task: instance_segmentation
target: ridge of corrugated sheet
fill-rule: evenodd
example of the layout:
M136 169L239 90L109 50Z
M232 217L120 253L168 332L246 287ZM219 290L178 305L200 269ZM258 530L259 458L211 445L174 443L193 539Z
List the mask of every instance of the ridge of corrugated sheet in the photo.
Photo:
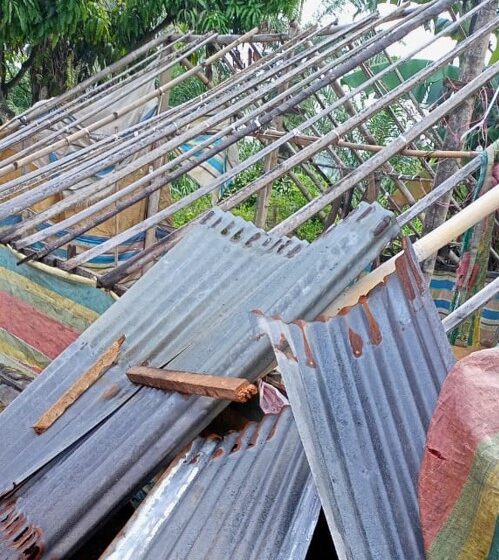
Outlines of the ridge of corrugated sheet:
M397 261L396 270L356 305L345 309L336 317L314 322L297 321L287 324L278 319L260 318L260 323L270 336L285 383L293 412L339 557L350 560L423 559L417 499L417 480L427 429L443 379L455 361L444 331L416 261L408 248Z
M147 364L153 367L164 367L254 379L274 359L267 337L255 337L249 311L257 307L270 314L278 313L291 320L299 316L314 318L343 290L398 232L393 216L378 205L363 205L314 244L271 236L244 221L215 209L154 266L154 267L54 361L0 416L2 443L0 447L0 495L5 494L26 522L40 529L45 555L64 557L77 546L109 511L128 498L150 475L163 467L227 405L206 397L189 397L131 384L124 373L130 365ZM44 411L89 368L99 355L124 333L126 338L117 363L94 384L43 435L36 435L31 427ZM0 525L0 546L10 547L18 533L2 532Z
M252 422L240 432L229 433L223 439L197 438L166 472L100 560L217 560L223 558L236 558L240 560L304 560L320 512L320 503L297 430L289 407L285 407L280 415L266 415L260 423Z

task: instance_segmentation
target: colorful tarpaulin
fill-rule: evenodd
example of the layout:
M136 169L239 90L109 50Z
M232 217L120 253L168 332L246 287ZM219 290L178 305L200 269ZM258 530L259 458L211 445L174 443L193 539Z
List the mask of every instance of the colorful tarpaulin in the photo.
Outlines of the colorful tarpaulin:
M0 247L0 364L31 375L37 374L55 358L113 303L114 299L110 293L96 288L93 281L56 270L44 265L18 265L18 257L7 247Z
M499 400L499 347L474 353L457 363L444 382L433 418L430 424L419 481L419 496L421 520L426 556L427 560L498 560L499 553L499 417L497 404Z

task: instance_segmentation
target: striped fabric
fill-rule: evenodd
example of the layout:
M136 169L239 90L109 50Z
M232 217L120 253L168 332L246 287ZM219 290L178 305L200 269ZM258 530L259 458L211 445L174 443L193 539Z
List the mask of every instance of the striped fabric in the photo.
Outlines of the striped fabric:
M18 258L12 251L5 247L0 247L0 364L32 376L38 373L55 358L113 303L114 299L110 294L93 286L91 282L74 275L59 273L44 265L25 265L17 266Z
M144 244L145 234L142 233L135 236L123 243L117 248L117 252L105 253L94 258L84 265L86 268L98 270L106 269L118 265L134 256L143 250ZM106 236L86 235L82 235L75 238L71 243L77 255L110 239ZM15 225L21 221L21 216L14 215L0 221L0 229ZM68 250L66 245L50 253L55 257L65 260L68 258ZM156 239L160 239L171 233L164 228L156 227ZM50 237L47 241L52 241L67 234L69 230L61 230L57 234ZM40 250L44 248L46 242L40 242L29 246L35 250ZM39 231L50 226L50 223L43 223L35 228Z
M445 381L429 429L419 480L419 496L421 523L427 560L497 560L499 555L499 417L497 405L499 398L499 347L474 353L457 363Z
M456 279L455 274L447 272L436 272L430 284L430 288L434 302L442 318L450 313ZM499 329L499 294L485 306L481 311L480 334L480 346L491 347L499 343L498 337Z

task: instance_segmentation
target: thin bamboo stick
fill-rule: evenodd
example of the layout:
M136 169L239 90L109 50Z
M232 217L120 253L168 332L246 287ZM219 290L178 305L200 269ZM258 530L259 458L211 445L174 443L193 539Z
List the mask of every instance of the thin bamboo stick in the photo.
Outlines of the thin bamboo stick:
M456 159L473 158L480 154L475 151L460 151L428 150L404 149L399 152L399 155L429 159L452 158ZM376 153L384 149L384 146L349 142L340 139L336 143L339 147L343 147L357 150L373 152ZM307 146L318 140L320 136L298 135L293 138L293 143L302 146ZM260 139L273 140L283 135L282 132L272 130L261 133L257 132L254 136Z
M273 230L275 233L282 234L291 232L302 223L311 217L318 210L323 208L338 196L347 190L354 184L365 177L379 165L383 163L393 156L410 141L417 138L425 130L434 124L451 109L464 101L467 96L471 95L499 73L499 62L484 71L477 79L470 82L452 97L434 110L424 119L407 132L405 136L400 136L381 151L367 161L322 197L307 205L295 214L283 222ZM333 141L336 130L332 134L327 135L322 139L303 150L300 155L306 150L319 147L323 144ZM266 177L261 180L262 184L269 180L274 180ZM274 174L278 175L278 169Z
M373 21L372 20L372 16L368 16L368 17L355 24L354 24L349 28L354 29L360 27L361 29L365 22ZM375 22L376 23L380 23L385 20L385 18L381 18L381 19ZM321 47L316 47L315 51L316 50ZM310 34L309 37L311 36Z
M0 162L0 177L8 173L16 170L19 166L24 165L49 154L50 152L66 146L84 137L89 137L91 132L95 131L109 124L135 109L139 108L147 102L159 97L167 91L191 75L188 71L164 86L160 87L136 100L120 108L95 122L90 122L87 126L44 148L41 148L34 152L25 150L8 158ZM182 57L188 56L209 42L215 34L206 39L200 44L188 50ZM51 139L58 136L73 127L73 123L70 126L65 128L62 132L57 131L49 137ZM124 97L128 93L127 91L108 101L108 105ZM88 117L86 116L76 120L79 123L84 122ZM163 71L177 62L167 64L161 71ZM40 140L36 145L43 145L45 140ZM144 84L140 80L137 87ZM103 106L98 109L102 110Z
M204 127L211 124L215 124L224 119L231 113L258 98L258 94L252 96L240 105L232 105L229 110L218 115L206 121L205 124L197 128L191 128L188 133L176 138L173 142L162 146L158 153L153 152L135 161L133 167L148 164L168 150L173 149L197 134L204 132ZM35 193L29 193L21 201L17 199L9 202L8 207L2 206L0 212L11 213L16 207L21 208L23 204L31 204L65 188L64 180L59 177L54 181L49 184L44 186L42 190ZM226 131L222 131L209 140L197 146L196 152L202 148L209 145L218 138L222 138L226 133ZM128 173L128 169L123 169L107 181L112 183ZM266 108L262 107L259 112L245 117L237 123L238 126L254 118ZM78 199L78 195L73 195L72 199L67 199L58 205L58 210L63 205L69 205L75 203ZM290 77L286 74L265 89L272 89ZM184 153L172 163L177 163L180 158L187 159L191 153ZM190 114L186 121L189 122L202 115L194 115ZM276 104L285 96L281 95L271 101L271 103ZM107 187L106 179L98 183L100 188ZM263 75L256 79L263 82L267 81L268 76ZM154 172L159 175L167 170L163 167ZM295 91L301 89L301 85L297 84L291 88ZM174 131L179 126L179 122L173 126ZM46 218L46 214L54 211L49 209L44 213ZM138 186L142 183L134 183L133 188ZM129 185L127 193L133 186ZM70 181L74 183L73 176ZM296 70L292 72L296 75ZM168 165L171 167L171 161ZM125 194L124 190L120 192Z
M399 216L398 221L401 227L407 224L427 208L438 200L442 195L451 190L462 181L471 173L477 170L480 166L480 157L476 157L465 166L422 198L414 205Z
M208 111L218 107L222 103L228 102L235 94L233 94L218 101L217 104L206 107L206 101L210 96L199 100L198 106L204 106L204 110L195 112L193 113L191 101L183 105L184 109L180 114L185 118L187 114L191 117L182 122L182 126L186 125L195 120L201 117ZM139 138L134 138L131 142L125 143L128 145L139 146L135 149L141 149L147 147L148 144L160 140L162 136L166 136L171 130L171 133L175 133L180 124L174 119L180 115L176 115L174 109L161 117L163 120L167 118L173 122L162 135L154 134L146 144L141 143ZM138 166L151 163L152 159L145 161L135 162L132 170L135 170ZM129 157L134 151L122 151L121 157ZM115 163L120 160L118 158L114 158L105 163L106 166ZM269 54L266 61L260 61L266 65L272 63L272 58ZM246 74L242 78L244 80L248 73L239 73L239 75L236 82L240 82L242 74ZM62 179L58 176L58 181L61 188L65 188L62 184ZM278 61L282 55L278 55L276 57ZM84 180L88 175L79 178ZM71 181L74 185L75 181L73 177ZM100 182L104 189L106 185ZM307 55L306 54L300 55L302 58ZM251 81L249 85L254 85ZM122 134L127 134L127 130ZM112 181L116 180L113 176ZM260 81L264 81L263 77ZM97 171L99 167L94 170ZM215 95L212 96L216 99Z
M85 91L89 87L123 67L136 60L150 49L166 41L177 39L171 34L165 34L157 37L108 66L56 98L50 100L42 107L33 107L29 109L22 114L17 116L13 119L0 127L0 133L17 130L20 126L28 117L31 119L35 118L75 95Z

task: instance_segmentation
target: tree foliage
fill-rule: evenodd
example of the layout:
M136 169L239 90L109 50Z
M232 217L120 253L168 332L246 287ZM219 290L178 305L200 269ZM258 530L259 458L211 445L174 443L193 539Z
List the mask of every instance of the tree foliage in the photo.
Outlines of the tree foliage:
M24 99L26 105L44 97L57 95L100 67L112 62L133 48L145 42L161 29L170 25L203 33L213 30L222 33L246 31L256 26L278 29L297 16L299 0L257 0L250 2L243 0L17 0L0 0L0 120L12 111L8 101ZM21 86L24 97L13 90Z

